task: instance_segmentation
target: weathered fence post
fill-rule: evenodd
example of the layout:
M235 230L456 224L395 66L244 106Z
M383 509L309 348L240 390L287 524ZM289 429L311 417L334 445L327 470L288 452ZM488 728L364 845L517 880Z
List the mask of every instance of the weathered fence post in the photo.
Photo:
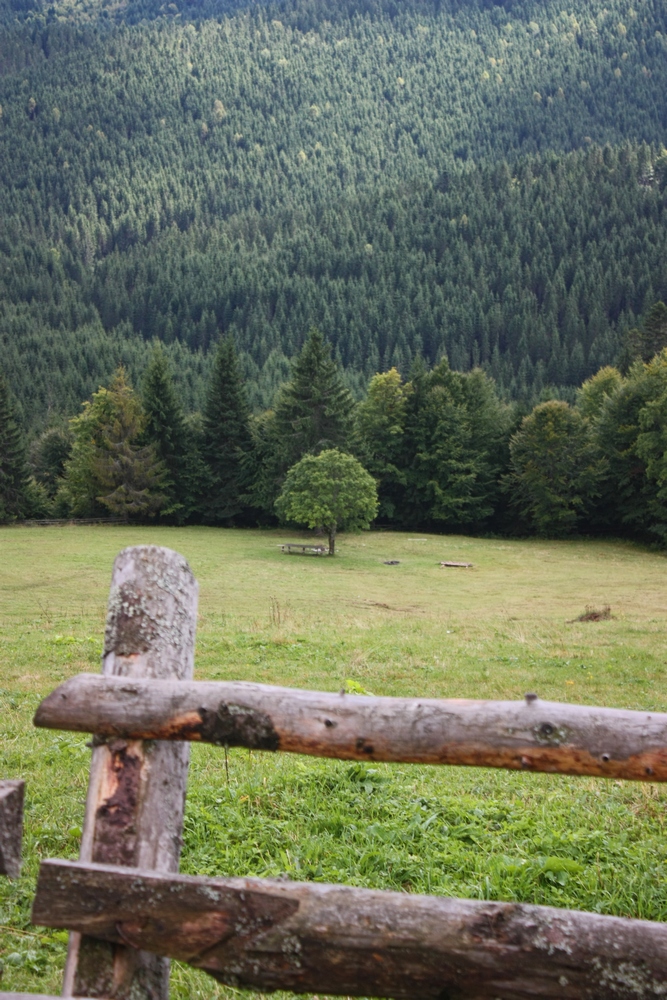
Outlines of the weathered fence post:
M189 753L188 744L111 739L93 748L80 857L82 861L146 868L166 872L178 872ZM125 548L115 559L108 608L103 659L103 674L126 677L130 686L133 678L192 679L198 586L185 559L173 550L153 546ZM71 933L62 995L113 998L117 1000L168 1000L169 960L128 947L105 943L77 933Z
M15 879L20 874L24 791L24 782L20 780L1 780L0 785L0 875L6 875Z

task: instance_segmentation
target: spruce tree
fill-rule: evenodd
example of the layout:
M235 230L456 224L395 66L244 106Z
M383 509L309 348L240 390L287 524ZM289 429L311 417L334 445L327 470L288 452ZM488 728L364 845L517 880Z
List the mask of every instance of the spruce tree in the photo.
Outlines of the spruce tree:
M14 520L24 514L26 506L26 489L28 481L25 446L22 434L16 419L15 410L6 379L0 370L0 522Z
M164 487L168 502L160 515L181 523L191 516L198 503L202 477L201 459L195 444L194 437L187 425L183 408L173 381L169 361L162 345L158 344L154 349L143 380L143 406L145 417L144 437L155 449L157 456L164 464L167 474Z
M111 514L125 518L153 516L163 508L167 499L163 491L166 470L156 454L153 445L143 443L144 419L142 407L129 382L123 368L119 368L113 377L108 388L100 388L84 406L82 413L70 422L74 440L71 456L65 466L65 476L55 499L74 516L85 517Z
M249 483L252 442L249 426L250 413L243 381L233 341L229 336L221 340L217 348L209 383L203 417L203 457L206 465L207 479L201 510L205 523L228 523L241 514L246 506L245 494Z
M444 357L431 372L418 357L412 367L410 381L406 387L406 405L401 468L405 484L404 503L398 506L397 519L408 527L422 527L434 524L460 529L479 529L493 516L498 500L498 479L502 468L511 414L497 397L493 382L479 369L466 373L453 371Z
M339 367L331 357L331 348L318 329L313 327L294 365L290 381L281 389L276 406L276 428L282 451L285 471L307 453L317 454L332 447L346 451L351 435L354 404L351 394L343 383Z

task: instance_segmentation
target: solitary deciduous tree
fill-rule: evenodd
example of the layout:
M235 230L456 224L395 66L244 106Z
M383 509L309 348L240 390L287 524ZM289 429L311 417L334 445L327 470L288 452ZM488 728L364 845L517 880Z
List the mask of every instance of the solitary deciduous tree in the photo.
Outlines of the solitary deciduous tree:
M357 459L333 448L316 455L307 455L289 470L280 495L276 503L276 509L281 519L325 530L329 540L329 554L334 556L336 535L339 528L356 529L367 528L376 515L378 510L377 489L374 480Z

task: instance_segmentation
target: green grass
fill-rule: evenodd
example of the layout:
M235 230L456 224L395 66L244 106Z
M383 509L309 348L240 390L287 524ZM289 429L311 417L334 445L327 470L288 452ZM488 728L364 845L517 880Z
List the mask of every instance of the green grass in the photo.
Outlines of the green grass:
M89 758L85 736L33 730L30 718L41 696L74 672L98 669L112 558L123 546L145 542L167 545L185 554L201 584L196 673L201 678L244 679L337 691L348 679L377 694L454 697L519 698L528 690L554 700L667 711L665 556L621 542L520 542L388 533L342 536L336 560L282 555L276 545L288 532L154 528L0 529L0 776L27 778L24 875L15 882L0 879L0 959L4 966L2 989L59 993L66 935L31 928L29 912L40 857L77 857ZM412 891L533 902L667 921L667 796L661 786L458 768L367 765L231 751L227 784L221 750L193 746L182 868L188 873L275 875ZM176 964L172 977L173 998L255 996L219 986L203 975ZM588 606L611 604L613 619L596 623L571 622ZM473 570L441 569L438 562L447 558L473 561Z

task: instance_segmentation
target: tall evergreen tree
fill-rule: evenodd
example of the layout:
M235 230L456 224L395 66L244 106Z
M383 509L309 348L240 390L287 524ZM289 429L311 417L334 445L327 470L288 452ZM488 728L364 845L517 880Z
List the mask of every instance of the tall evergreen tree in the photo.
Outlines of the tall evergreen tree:
M281 445L285 471L307 453L316 454L332 448L346 450L350 441L354 403L351 393L344 385L339 367L331 357L331 348L318 329L313 328L294 364L290 381L281 389L276 406L276 429Z
M65 466L65 476L55 501L74 516L94 516L112 514L130 518L152 516L164 506L166 498L162 490L166 472L151 444L142 444L144 417L140 402L133 390L123 368L119 368L107 388L100 388L84 406L82 413L70 422L74 440L71 456Z
M561 537L585 525L600 492L607 464L601 455L590 424L580 413L565 402L552 400L538 405L523 421L510 443L511 469L504 482L512 503L537 535Z
M625 334L619 358L620 366L626 375L632 363L638 359L647 363L667 346L667 306L660 300L652 306L646 315L642 328L633 328Z
M468 374L452 371L445 356L432 371L428 371L419 357L413 366L407 394L403 460L406 488L399 515L406 526L441 524L454 528L480 527L493 515L499 492L499 477L503 466L511 414L497 397L493 382L477 368Z
M207 470L207 480L201 509L204 522L216 524L228 523L239 516L247 505L246 495L251 475L252 441L249 425L250 415L244 384L232 338L228 336L221 340L217 348L209 383L203 417L203 438L202 451Z
M394 367L388 371L374 375L370 380L367 397L357 408L355 427L355 453L377 482L379 498L379 517L391 520L395 515L405 484L405 471L401 466L407 397L407 389L398 371Z
M30 464L33 470L36 482L44 487L49 497L53 497L59 485L65 470L65 465L71 453L72 447L72 436L68 426L55 426L47 429L33 443L30 450Z
M154 349L143 380L143 405L145 417L144 437L154 446L158 457L164 464L167 473L164 488L168 500L160 515L181 523L189 517L196 508L202 483L203 467L194 438L187 424L183 408L173 381L169 360L162 346L158 344Z
M4 374L0 370L0 522L13 520L23 515L26 507L26 491L28 480L25 445L21 431L17 421L14 406Z

